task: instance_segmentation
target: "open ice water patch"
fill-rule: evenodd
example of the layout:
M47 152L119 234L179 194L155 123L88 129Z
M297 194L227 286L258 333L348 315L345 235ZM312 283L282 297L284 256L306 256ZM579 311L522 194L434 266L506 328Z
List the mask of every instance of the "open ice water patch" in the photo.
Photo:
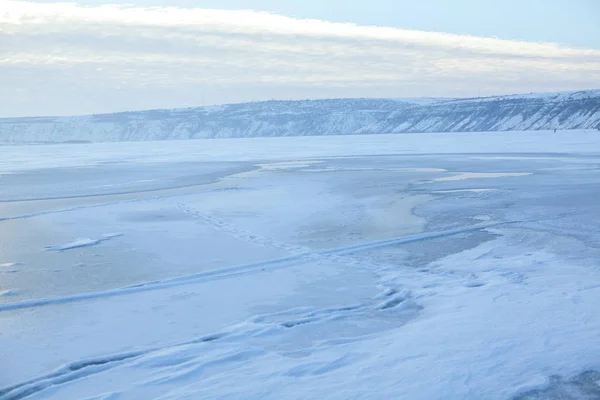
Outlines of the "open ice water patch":
M590 399L596 399L600 398L600 372L591 370L592 371L586 371L570 379L560 376L552 376L545 388L534 389L523 393L513 398L513 400L567 400Z
M106 234L101 237L96 239L86 238L80 238L66 244L61 245L49 246L45 247L45 250L58 251L63 251L78 248L93 246L105 241L118 237L123 236L123 233L114 233L112 234Z

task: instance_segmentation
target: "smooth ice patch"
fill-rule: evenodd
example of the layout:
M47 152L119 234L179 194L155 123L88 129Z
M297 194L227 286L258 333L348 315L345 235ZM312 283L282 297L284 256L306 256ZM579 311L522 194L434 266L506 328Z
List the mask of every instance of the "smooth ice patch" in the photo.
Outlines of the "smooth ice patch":
M283 162L279 162L266 164L260 164L258 165L262 170L267 171L272 171L292 169L305 168L311 167L313 165L322 163L322 161L287 161Z
M525 172L523 173L491 173L469 172L463 172L453 176L437 178L432 181L436 182L440 182L455 181L470 179L492 178L511 177L515 177L531 175L532 173Z
M273 172L297 169L309 168L314 165L322 163L322 161L314 160L305 160L303 161L285 161L261 164L257 164L258 169L237 173L229 176L224 180L237 179L251 179L256 177L265 172Z
M448 171L446 169L436 168L396 168L374 167L346 167L329 166L322 168L312 168L303 172L349 172L372 171L379 171L402 172L409 173L414 172L433 173L444 172Z
M117 183L101 185L90 186L90 188L109 188L118 187L129 186L138 184L143 183L149 183L154 182L159 180L157 179L145 179L141 180L137 180L119 183Z
M447 172L447 170L446 169L438 168L394 168L396 169L391 169L392 171L405 172Z
M468 192L479 193L493 191L497 190L498 189L490 188L476 188L472 189L459 189L445 190L433 191L433 193L455 193Z
M491 160L514 161L512 160L521 161L556 161L572 163L574 162L579 164L582 163L590 162L589 160L585 160L575 156L571 157L557 156L541 156L527 155L525 156L480 156L470 157L470 159L479 160Z
M116 233L114 234L106 234L101 237L97 239L83 238L76 239L75 241L65 244L61 245L49 246L45 247L46 250L59 251L63 251L77 248L93 246L105 241L124 235L121 233Z

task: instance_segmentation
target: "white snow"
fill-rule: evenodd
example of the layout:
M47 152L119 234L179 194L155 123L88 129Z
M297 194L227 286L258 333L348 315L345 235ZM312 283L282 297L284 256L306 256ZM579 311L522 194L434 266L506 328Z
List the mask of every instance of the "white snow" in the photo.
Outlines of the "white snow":
M556 375L589 398L600 389L593 379L583 385L572 379L587 371L600 371L598 300L600 296L599 251L600 219L598 173L600 145L596 135L582 130L577 134L528 132L292 138L0 147L0 170L14 170L17 175L6 175L0 188L0 271L15 270L0 279L0 399L288 399L508 399L537 389L555 390Z

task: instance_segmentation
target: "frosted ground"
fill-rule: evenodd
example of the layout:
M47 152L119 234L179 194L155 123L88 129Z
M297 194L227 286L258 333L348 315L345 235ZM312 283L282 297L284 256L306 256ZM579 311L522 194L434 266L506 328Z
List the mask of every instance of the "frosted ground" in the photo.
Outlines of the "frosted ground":
M600 399L600 269L600 131L571 131L317 137L64 145L0 146L0 399L410 399Z

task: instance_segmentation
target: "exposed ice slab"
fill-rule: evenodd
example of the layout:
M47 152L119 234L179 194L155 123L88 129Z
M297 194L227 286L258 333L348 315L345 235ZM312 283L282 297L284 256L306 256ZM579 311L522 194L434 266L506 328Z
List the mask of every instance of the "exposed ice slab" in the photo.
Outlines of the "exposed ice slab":
M77 248L93 246L116 237L124 235L120 233L116 233L114 234L107 234L98 239L82 238L77 239L72 242L62 245L48 246L44 249L55 251L63 251Z

